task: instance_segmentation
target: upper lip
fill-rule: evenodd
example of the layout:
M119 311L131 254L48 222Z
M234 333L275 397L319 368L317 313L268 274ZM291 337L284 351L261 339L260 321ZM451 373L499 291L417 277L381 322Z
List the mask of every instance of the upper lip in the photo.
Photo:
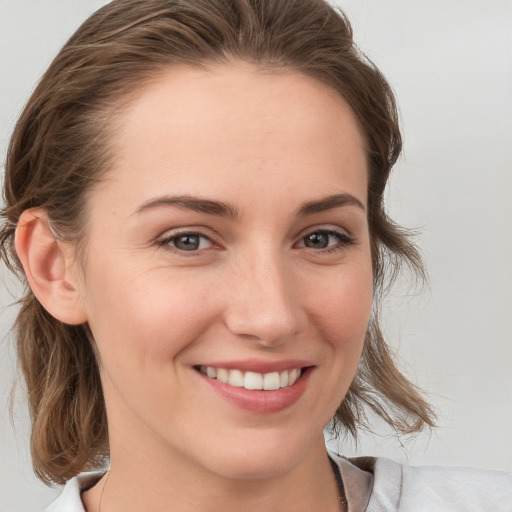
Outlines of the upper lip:
M237 369L246 372L254 372L264 374L274 372L280 372L297 368L301 369L306 367L315 366L311 361L304 360L292 359L273 361L269 361L254 359L248 359L246 360L216 361L205 363L201 363L201 366L208 367L228 369Z

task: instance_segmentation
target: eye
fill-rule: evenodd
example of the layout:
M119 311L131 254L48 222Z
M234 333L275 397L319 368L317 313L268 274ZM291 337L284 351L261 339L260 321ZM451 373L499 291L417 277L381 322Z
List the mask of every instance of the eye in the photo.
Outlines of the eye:
M342 231L330 230L316 230L305 235L297 245L299 247L305 247L318 250L334 250L343 248L354 243L354 239Z
M166 246L180 251L191 252L206 249L213 245L212 241L209 238L202 234L193 232L183 232L167 237L157 243L161 246Z

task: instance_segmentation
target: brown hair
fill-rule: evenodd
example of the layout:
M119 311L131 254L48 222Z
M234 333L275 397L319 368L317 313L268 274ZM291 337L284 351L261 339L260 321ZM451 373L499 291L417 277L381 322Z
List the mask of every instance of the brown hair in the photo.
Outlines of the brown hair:
M115 0L92 15L69 40L43 76L20 117L10 141L6 163L4 220L0 233L0 250L5 263L23 279L23 272L12 245L20 213L31 207L45 208L53 228L65 241L83 242L87 226L86 195L109 167L115 116L121 104L150 79L173 66L245 60L257 65L291 69L317 79L338 91L353 109L365 138L369 172L368 202L375 285L375 308L371 318L357 375L335 416L334 426L356 436L357 427L369 427L364 407L369 407L400 433L419 431L425 424L433 425L433 412L414 387L397 369L378 325L379 299L404 262L422 276L421 258L404 231L387 218L383 204L383 193L390 172L402 148L394 96L380 72L356 49L348 19L321 0ZM108 454L106 415L97 363L88 325L68 326L50 316L27 287L15 325L18 356L26 380L32 425L31 448L35 473L45 482L63 483L82 470L98 465Z

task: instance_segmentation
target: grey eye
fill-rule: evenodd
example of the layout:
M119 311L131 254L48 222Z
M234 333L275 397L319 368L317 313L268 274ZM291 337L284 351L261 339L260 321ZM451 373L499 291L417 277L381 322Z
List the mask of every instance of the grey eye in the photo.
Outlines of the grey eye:
M210 247L212 243L207 237L198 233L184 233L177 235L173 236L167 239L164 243L173 247L181 251L191 252L196 251Z
M319 232L321 231L308 234L308 235L303 238L304 246L310 248L319 249L323 249L328 247L334 243L338 242L338 238L335 236L327 232Z
M200 235L186 234L188 235L182 235L177 237L173 239L173 245L177 248L181 250L187 251L191 251L198 250L200 245Z
M337 248L342 249L353 244L354 243L354 239L345 233L332 230L317 230L309 233L303 237L297 247L305 247L321 251L326 249L333 250Z

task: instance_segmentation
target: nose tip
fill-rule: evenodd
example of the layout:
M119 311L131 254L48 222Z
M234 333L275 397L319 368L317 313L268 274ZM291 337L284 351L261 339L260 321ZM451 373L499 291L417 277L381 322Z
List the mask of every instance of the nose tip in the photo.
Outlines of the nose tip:
M231 332L248 340L255 340L259 345L266 346L272 346L278 344L291 337L297 332L295 323L291 315L285 314L276 314L277 310L271 313L262 313L260 308L257 310L248 310L235 318L231 317L228 322L228 326Z
M229 330L238 336L251 340L257 341L260 346L272 346L285 341L297 333L300 329L302 313L293 290L293 280L287 279L285 273L274 267L257 270L253 267L251 274L237 280L238 284L232 290L226 314L226 323Z

